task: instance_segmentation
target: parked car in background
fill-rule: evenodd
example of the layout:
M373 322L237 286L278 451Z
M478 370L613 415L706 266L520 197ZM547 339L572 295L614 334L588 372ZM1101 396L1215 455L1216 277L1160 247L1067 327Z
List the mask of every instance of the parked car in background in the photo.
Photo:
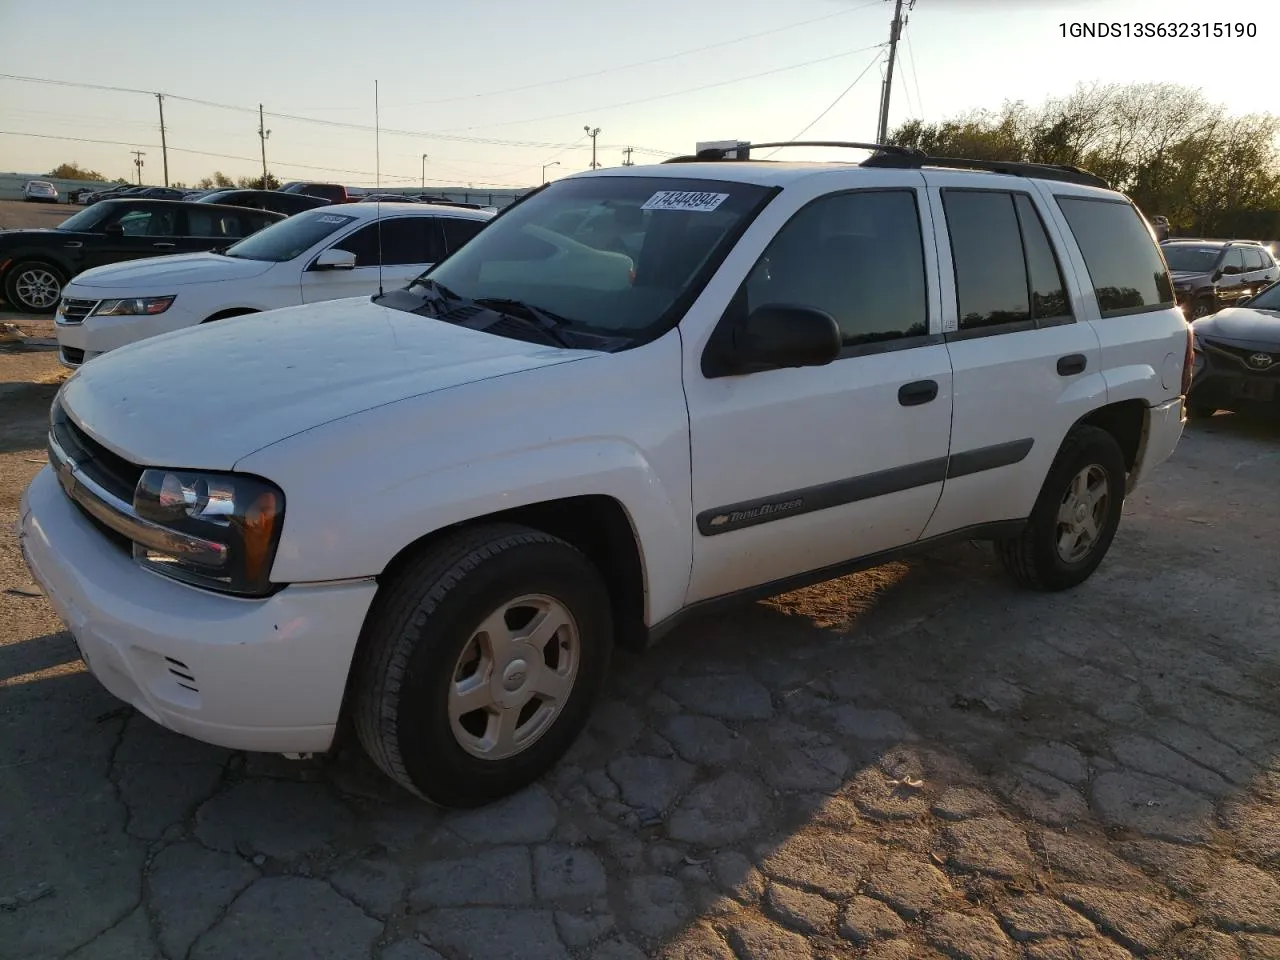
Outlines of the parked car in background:
M197 197L196 202L223 204L268 210L289 216L300 212L329 204L324 198L302 194L285 193L281 191L232 188L207 192Z
M1188 397L1188 413L1194 417L1208 417L1220 409L1239 411L1262 408L1280 413L1280 287L1280 283L1269 286L1252 298L1192 323L1195 353L1194 376Z
M121 198L100 201L74 214L53 229L23 229L0 231L0 289L11 308L27 312L46 313L54 311L67 281L86 270L120 261L210 249L231 243L283 218L280 214L241 208L191 204L178 201Z
M133 195L147 188L137 185L119 184L93 191L82 196L81 202L88 205L107 199Z
M87 197L96 192L100 192L101 188L97 187L80 187L67 192L66 196L69 203L78 204L84 203Z
M59 193L52 183L40 180L28 180L23 186L22 191L24 201L50 203L59 203Z
M477 203L449 200L431 196L423 193L415 198L420 202L470 209L486 209L485 205Z
M128 194L132 197L147 199L180 200L184 198L185 191L176 188L158 187L145 187Z
M86 272L66 287L55 325L62 364L73 368L115 348L155 335L216 320L288 306L378 293L380 281L384 289L400 288L481 231L491 215L423 205L389 203L381 206L358 204L325 207L299 213L221 251L104 267ZM132 304L130 316L121 316L118 303Z
M343 185L332 183L309 182L295 181L286 184L279 188L282 193L301 194L321 197L334 204L340 204L349 202L353 199Z
M371 193L362 195L353 199L357 202L404 202L415 203L420 202L419 198L407 195L384 193Z
M1190 319L1198 319L1254 294L1280 277L1280 269L1270 253L1258 241L1174 239L1163 242L1160 246L1171 273L1179 305Z

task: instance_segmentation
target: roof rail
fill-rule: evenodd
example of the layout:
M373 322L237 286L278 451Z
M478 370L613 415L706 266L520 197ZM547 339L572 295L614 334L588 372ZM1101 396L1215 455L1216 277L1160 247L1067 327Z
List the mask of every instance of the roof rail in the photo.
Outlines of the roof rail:
M701 162L727 160L748 160L752 149L799 147L843 148L875 151L906 156L925 155L914 148L895 145L841 141L789 141L787 142L748 143L737 146L705 148L694 154L674 157L667 159L663 163ZM743 155L731 157L726 155L739 153Z
M1078 167L1067 165L1044 164L1019 161L993 161L964 158L937 157L918 152L907 157L884 153L873 156L862 162L861 166L917 169L925 166L990 172L1032 178L1052 180L1110 189L1111 185L1106 180Z
M1073 183L1110 189L1111 185L1101 177L1075 166L1044 164L1019 161L997 161L931 156L916 148L890 144L840 141L792 141L768 143L746 143L736 146L706 148L694 154L674 157L662 162L673 163L750 160L751 149L798 147L847 148L873 151L872 156L862 161L860 166L905 169L918 169L926 166L981 171Z

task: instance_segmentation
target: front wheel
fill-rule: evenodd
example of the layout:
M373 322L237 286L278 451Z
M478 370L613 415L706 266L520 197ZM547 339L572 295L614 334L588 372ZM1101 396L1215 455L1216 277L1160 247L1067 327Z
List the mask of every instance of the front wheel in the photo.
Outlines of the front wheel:
M14 265L6 275L4 286L5 298L12 307L22 312L35 313L52 313L59 302L65 279L61 271L46 262L29 261Z
M1050 470L1022 535L997 542L997 552L1007 570L1022 586L1053 591L1075 587L1091 575L1107 553L1119 525L1125 492L1126 470L1123 454L1112 434L1091 425L1074 428L1064 442Z
M1191 312L1191 320L1194 321L1209 315L1215 311L1213 303L1207 300L1197 300L1193 306Z
M567 542L533 529L497 523L453 534L412 560L382 588L366 624L355 669L353 713L357 735L371 758L387 775L418 796L445 807L474 807L493 801L530 784L558 761L585 725L607 671L613 631L608 593L600 574L587 558Z

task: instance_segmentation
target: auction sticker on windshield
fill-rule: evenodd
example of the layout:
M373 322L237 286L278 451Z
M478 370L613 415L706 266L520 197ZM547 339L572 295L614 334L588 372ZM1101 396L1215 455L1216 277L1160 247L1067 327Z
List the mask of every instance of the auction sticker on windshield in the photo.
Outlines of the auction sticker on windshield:
M354 218L344 216L328 215L324 215L318 218L318 222L329 224L341 224L349 221Z
M730 194L690 191L659 191L643 204L641 210L671 210L697 212L712 212L723 202Z

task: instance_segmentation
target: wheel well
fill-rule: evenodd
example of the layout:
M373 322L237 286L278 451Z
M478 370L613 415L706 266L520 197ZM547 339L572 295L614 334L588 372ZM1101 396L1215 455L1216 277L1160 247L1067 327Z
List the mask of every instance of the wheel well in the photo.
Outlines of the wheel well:
M206 318L201 322L206 323L238 316L256 313L261 311L249 308L232 308L220 311Z
M1134 399L1118 402L1099 408L1082 418L1077 425L1087 424L1104 429L1114 437L1121 448L1127 471L1132 471L1136 464L1145 425L1146 405L1143 401Z
M606 582L610 595L617 642L626 649L640 650L648 640L644 619L645 582L637 540L625 510L617 500L604 495L589 495L536 503L479 517L433 532L407 545L390 562L378 578L380 583L394 577L410 558L445 534L463 527L493 522L518 523L560 538L576 547L597 567Z

